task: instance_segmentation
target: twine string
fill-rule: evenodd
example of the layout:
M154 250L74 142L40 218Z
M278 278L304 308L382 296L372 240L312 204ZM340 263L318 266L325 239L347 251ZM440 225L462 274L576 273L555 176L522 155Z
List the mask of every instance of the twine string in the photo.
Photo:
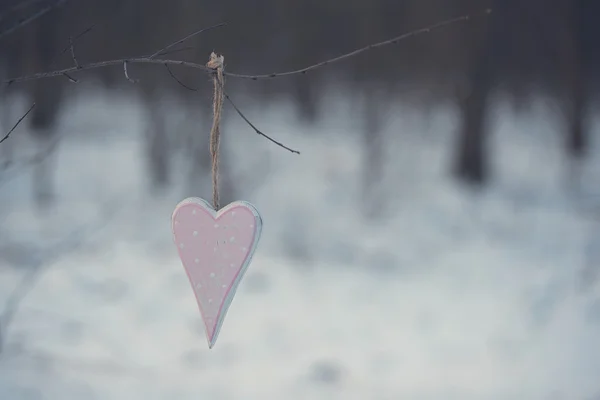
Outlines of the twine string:
M224 58L222 55L218 56L215 52L211 53L209 61L206 66L214 71L212 75L214 87L213 106L213 122L210 134L210 152L212 164L212 172L213 206L216 211L220 208L219 199L219 181L218 177L219 167L220 124L224 99Z

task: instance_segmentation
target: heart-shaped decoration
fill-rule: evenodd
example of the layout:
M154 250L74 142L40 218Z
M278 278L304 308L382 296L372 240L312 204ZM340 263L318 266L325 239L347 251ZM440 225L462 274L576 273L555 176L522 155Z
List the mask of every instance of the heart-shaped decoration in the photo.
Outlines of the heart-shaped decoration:
M249 265L261 235L262 221L258 211L251 204L241 201L234 202L217 211L206 201L200 198L188 198L178 204L172 216L172 228L174 240L180 257L191 284L205 325L209 348L214 346L229 307L239 284Z

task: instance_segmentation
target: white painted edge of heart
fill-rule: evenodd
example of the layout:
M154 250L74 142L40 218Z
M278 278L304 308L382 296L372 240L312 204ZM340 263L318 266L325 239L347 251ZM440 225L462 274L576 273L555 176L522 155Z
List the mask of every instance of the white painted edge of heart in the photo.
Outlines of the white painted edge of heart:
M177 204L171 218L173 238L175 243L174 231L175 217L179 209L188 204L193 204L201 206L204 209L216 220L222 215L226 213L232 208L241 206L250 210L254 216L255 220L255 229L251 247L233 283L224 300L216 325L212 338L210 336L205 322L205 330L209 348L211 350L216 342L226 315L236 293L237 289L247 270L251 262L262 233L262 219L257 209L251 203L244 201L235 201L217 211L212 206L208 201L198 197L189 197ZM202 311L198 299L196 299L201 313ZM187 269L184 267L187 275ZM188 279L191 285L192 281ZM192 289L195 293L193 286Z

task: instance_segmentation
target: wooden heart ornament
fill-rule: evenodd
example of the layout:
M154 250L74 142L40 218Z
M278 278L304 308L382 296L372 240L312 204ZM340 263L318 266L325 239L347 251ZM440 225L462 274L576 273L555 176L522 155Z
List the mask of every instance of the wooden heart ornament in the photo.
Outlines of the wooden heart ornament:
M241 201L234 202L217 211L207 202L200 198L188 198L178 204L172 216L172 228L174 240L181 260L193 289L205 326L209 348L213 347L216 341L225 317L239 284L249 265L261 235L262 221L258 211L251 204Z

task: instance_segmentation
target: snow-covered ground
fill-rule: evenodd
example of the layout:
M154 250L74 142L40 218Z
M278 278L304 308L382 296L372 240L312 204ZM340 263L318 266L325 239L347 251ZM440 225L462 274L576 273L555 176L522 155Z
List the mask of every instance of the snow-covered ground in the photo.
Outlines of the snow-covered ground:
M265 220L261 245L231 307L216 346L209 351L193 294L171 240L170 215L178 201L192 195L210 198L210 193L189 193L176 183L169 194L148 195L140 135L142 113L129 98L100 97L73 101L62 123L66 138L59 144L56 175L57 205L43 212L32 205L30 167L13 168L0 177L0 310L15 292L26 294L2 331L4 345L0 358L0 400L56 399L61 400L100 399L273 399L443 399L587 400L600 398L600 286L594 284L594 265L600 269L600 208L600 189L600 162L592 160L583 169L581 190L568 189L558 121L542 101L531 116L515 116L502 107L497 108L493 139L493 185L481 193L472 193L450 182L447 171L457 121L451 108L440 108L423 119L407 105L399 102L385 124L389 136L378 196L383 197L380 216L371 220L363 214L361 123L345 96L332 96L327 101L329 117L314 126L298 125L288 104L263 110L239 100L247 115L261 129L303 153L296 157L257 136L229 110L222 140L223 151L236 178L240 197L256 205ZM28 151L25 127L11 139L19 156ZM593 157L600 159L597 140Z

